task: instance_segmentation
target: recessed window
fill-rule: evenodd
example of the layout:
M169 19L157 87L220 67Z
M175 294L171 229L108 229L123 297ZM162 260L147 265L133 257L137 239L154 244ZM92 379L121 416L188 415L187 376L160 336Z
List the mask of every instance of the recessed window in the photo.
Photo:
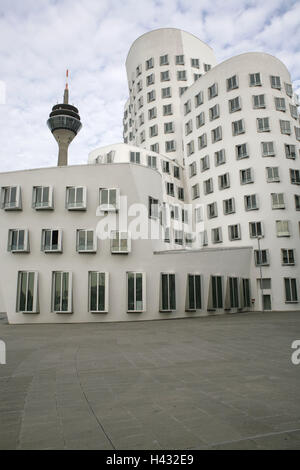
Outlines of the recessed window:
M161 92L162 98L170 98L171 96L171 87L165 87L167 88L162 88Z
M161 71L160 77L162 82L165 81L169 81L170 79L170 72L168 71L163 71L162 73Z
M289 221L287 220L278 220L280 221L276 221L276 231L277 237L289 237L290 235L289 225Z
M196 116L196 127L199 128L205 124L205 114L206 113L202 112L200 114Z
M295 265L295 262L294 249L281 249L282 263L282 265L287 266L291 266Z
M201 169L202 172L208 170L210 167L209 155L207 155L205 156L200 159L200 163Z
M148 214L149 218L158 219L159 217L159 200L154 198L150 196L148 198Z
M34 186L33 188L33 192L32 207L37 210L42 210L53 209L53 188L50 186Z
M165 144L165 150L168 154L168 152L172 152L176 150L176 142L173 140L169 140L171 141L166 141Z
M298 110L296 105L289 104L290 112L290 113L293 118L297 120L299 117Z
M234 198L230 198L223 201L223 209L224 215L226 215L230 214L235 213L235 202Z
M147 93L147 101L148 103L154 101L156 98L156 94L155 90L151 90L151 91Z
M130 162L133 163L140 164L140 152L135 152L131 151L130 154Z
M187 80L187 74L186 70L180 70L182 71L177 71L177 80L179 81L183 81Z
M239 96L228 101L229 105L229 112L232 113L241 110L241 100Z
M176 55L175 58L175 64L178 65L184 65L184 55Z
M249 232L250 238L255 238L264 236L263 235L263 229L262 222L250 222L249 225Z
M164 105L163 108L163 113L164 117L166 115L171 115L172 113L172 105L170 104L166 105Z
M239 278L235 277L230 277L228 278L229 296L229 304L230 308L239 308L240 306L240 301L239 282Z
M267 176L267 182L280 182L279 171L279 167L268 167L266 168Z
M215 309L222 308L223 308L223 277L221 276L211 276L210 285L211 294L211 298L209 302L209 308Z
M157 108L155 107L151 108L148 111L148 116L149 120L153 119L157 117Z
M164 124L164 133L166 134L170 133L174 133L174 122L167 122L165 123Z
M203 104L204 98L204 96L203 91L201 91L196 95L195 96L195 106L197 107L202 104Z
M269 250L267 249L264 249L260 250L254 250L254 254L255 264L257 266L267 266L270 264L269 257Z
M291 134L291 130L290 121L282 120L280 120L280 129L282 134L290 135Z
M188 100L188 101L184 103L184 115L189 114L187 113L191 112L191 100Z
M30 251L29 246L29 239L28 230L26 229L10 229L8 232L8 251L14 253L25 252L25 253Z
M115 188L100 188L99 193L100 210L106 212L114 212L118 210L119 210L120 202L120 190Z
M22 210L21 191L21 190L20 186L7 186L1 188L1 208L7 211L10 210Z
M270 125L268 116L263 118L257 118L257 131L260 132L269 132L270 130Z
M265 95L263 94L259 94L261 95L254 95L252 96L253 106L254 109L266 108L265 99Z
M95 253L97 250L97 238L96 238L94 230L88 229L78 229L76 235L76 248L77 252L82 253Z
M196 68L198 68L199 70L200 66L200 62L198 58L191 58L191 67Z
M70 187L66 187L66 208L69 210L86 210L86 187L79 187L74 186Z
M127 272L127 312L142 312L146 310L146 274L143 272Z
M89 271L88 275L89 279L89 312L94 313L107 313L109 308L109 273L105 272Z
M182 187L178 187L177 189L178 195L178 199L183 201L184 199L184 188Z
M243 119L240 119L240 120L232 122L232 130L233 136L239 135L240 134L245 133L245 127Z
M161 273L161 292L160 311L169 311L176 310L176 295L175 274L173 273Z
M290 178L291 184L295 184L299 185L300 183L300 170L292 169L290 169Z
M296 195L294 196L295 200L295 210L300 211L300 195Z
M217 96L218 96L218 87L217 83L215 83L209 87L208 90L208 98L211 99Z
M293 94L293 88L291 84L287 83L283 84L285 85L285 90L287 95L291 98L292 98Z
M292 144L286 144L284 145L285 149L285 152L286 158L291 159L296 159L296 146Z
M155 82L155 76L153 73L149 75L146 78L146 82L147 86L153 85Z
M59 313L72 313L72 273L67 271L56 271L52 273L52 312Z
M227 85L227 91L230 91L234 89L238 88L238 80L237 75L235 75L227 79L226 83Z
M262 156L265 157L269 157L269 156L273 157L275 156L274 143L274 142L270 141L272 142L262 142L261 144L262 152Z
M154 58L149 58L151 59L146 60L146 70L150 69L154 67Z
M254 181L253 173L253 169L251 168L248 168L240 170L240 183L242 184L246 184L253 183Z
M297 279L295 278L284 278L285 297L285 301L288 302L298 302L297 282Z
M43 229L42 232L41 247L41 251L45 252L46 253L56 252L58 253L62 252L62 230L60 229Z
M183 230L174 230L174 243L178 245L181 245L182 247L184 238L183 235Z
M282 193L272 193L271 196L272 209L285 209L284 194Z
M158 128L157 124L152 126L149 129L149 136L152 137L157 136L158 134Z
M148 167L155 169L157 169L157 157L155 156L148 155L147 158Z
M230 187L230 180L229 173L226 173L218 176L219 188L221 190L226 189Z
M193 200L200 197L199 184L196 184L192 186L192 198Z
M275 105L276 110L279 111L285 112L286 111L286 107L285 100L284 98L276 97L274 97Z
M202 308L201 283L202 285L201 275L199 274L188 274L187 277L187 301L186 310L189 311L194 311Z
M170 163L168 161L164 160L162 160L162 169L163 173L168 173L169 175L170 171Z
M253 73L249 74L249 85L252 86L260 86L262 85L261 80L260 73Z
M204 186L204 193L205 195L209 194L213 192L213 180L214 179L210 178L208 179L203 182Z
M270 76L271 87L277 89L281 90L281 81L279 76Z
M232 241L239 240L241 239L241 235L240 224L236 224L228 226L228 230L229 240Z
M236 152L236 158L239 160L244 158L248 158L249 156L248 147L247 143L243 143L235 146Z
M19 271L18 274L17 292L17 296L16 311L24 313L38 313L39 309L38 294L38 272L32 271Z
M197 166L196 162L193 162L193 163L189 165L189 176L190 178L196 175L197 173Z
M204 62L203 67L204 65L204 71L207 72L211 69L211 65L209 64L205 64Z
M223 127L219 126L218 127L214 129L211 131L211 135L212 143L214 143L221 140L222 138L222 128Z
M218 166L222 164L226 163L225 149L222 149L214 153L215 161L215 166Z
M211 121L217 119L219 116L220 118L220 109L218 104L215 105L209 109L209 116Z
M207 205L207 217L210 219L214 218L218 216L217 204L218 203L214 202Z
M257 210L258 208L258 202L256 193L251 195L248 195L244 196L245 210L248 211L253 210Z
M185 123L185 135L189 135L192 132L193 128L192 123L192 119L191 119Z
M195 150L194 143L193 139L192 141L190 141L187 145L187 155L189 156L193 154Z
M160 64L161 66L165 65L169 65L169 63L168 54L164 54L166 55L160 56Z
M112 231L111 234L111 253L116 254L127 254L129 253L131 249L130 242L130 237L128 232L120 231Z

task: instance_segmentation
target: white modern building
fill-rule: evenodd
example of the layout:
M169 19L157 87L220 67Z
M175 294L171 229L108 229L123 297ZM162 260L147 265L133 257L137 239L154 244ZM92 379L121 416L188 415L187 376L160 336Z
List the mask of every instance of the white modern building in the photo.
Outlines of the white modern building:
M300 282L300 177L299 150L300 130L297 98L293 92L290 74L282 62L265 53L248 53L237 56L217 65L212 49L192 35L176 29L166 28L144 34L133 43L126 61L129 90L124 116L124 142L91 150L87 165L67 166L68 146L80 129L81 123L77 108L69 105L66 90L63 104L53 107L48 124L59 145L59 166L50 168L0 173L1 198L0 251L0 311L6 311L10 323L93 322L165 319L254 310L299 310Z

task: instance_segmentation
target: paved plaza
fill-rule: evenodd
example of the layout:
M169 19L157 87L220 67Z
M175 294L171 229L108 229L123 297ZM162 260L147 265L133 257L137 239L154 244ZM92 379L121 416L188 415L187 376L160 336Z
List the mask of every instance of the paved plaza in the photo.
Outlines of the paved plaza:
M17 325L0 324L0 339L5 341L7 349L7 365L0 365L0 449L283 449L300 449L300 365L292 365L291 358L293 341L300 338L300 312L239 314L180 320L105 324Z

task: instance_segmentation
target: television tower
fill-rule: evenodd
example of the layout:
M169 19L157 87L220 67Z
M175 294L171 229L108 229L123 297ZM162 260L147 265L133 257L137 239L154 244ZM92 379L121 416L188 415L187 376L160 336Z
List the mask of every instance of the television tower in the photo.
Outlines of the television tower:
M54 105L48 119L47 124L55 138L59 146L58 161L58 166L64 166L68 165L68 147L81 128L82 124L76 107L69 104L68 74L68 69L66 72L66 83L64 93L63 103L61 104Z

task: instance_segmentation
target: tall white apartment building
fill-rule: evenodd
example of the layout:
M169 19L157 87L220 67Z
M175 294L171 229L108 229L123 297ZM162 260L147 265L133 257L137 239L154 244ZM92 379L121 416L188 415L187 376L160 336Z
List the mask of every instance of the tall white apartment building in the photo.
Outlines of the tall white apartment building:
M299 150L300 130L297 98L293 92L290 74L282 62L267 53L245 53L217 65L212 49L191 34L172 28L164 28L144 34L133 43L126 60L129 94L123 118L124 142L95 149L89 152L87 165L68 166L66 149L81 127L78 109L68 104L67 86L63 103L52 108L50 128L63 152L57 167L0 173L1 200L0 249L0 311L6 311L11 323L95 322L167 319L252 310L299 310L300 284L300 159Z

